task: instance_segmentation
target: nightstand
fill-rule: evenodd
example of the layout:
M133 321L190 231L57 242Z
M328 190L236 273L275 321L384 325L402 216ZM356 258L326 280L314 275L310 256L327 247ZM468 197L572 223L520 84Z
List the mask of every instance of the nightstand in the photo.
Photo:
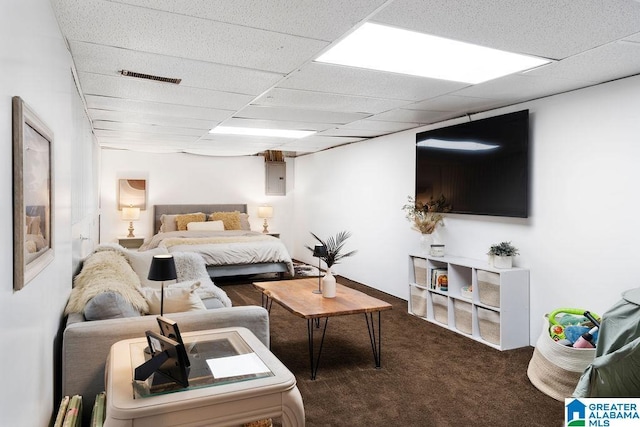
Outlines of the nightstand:
M122 246L129 249L137 249L142 245L144 241L144 237L118 237L118 243Z
M280 233L274 232L266 232L268 233L264 233L264 234L278 238L280 238Z

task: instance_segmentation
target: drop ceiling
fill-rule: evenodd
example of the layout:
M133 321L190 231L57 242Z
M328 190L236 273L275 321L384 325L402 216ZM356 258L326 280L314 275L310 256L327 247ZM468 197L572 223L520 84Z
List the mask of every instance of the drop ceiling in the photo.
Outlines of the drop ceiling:
M585 1L553 0L260 0L51 0L74 63L76 79L99 145L103 148L152 152L179 152L219 156L255 155L271 149L297 156L458 117L590 86L640 73L640 2L632 0ZM475 85L318 63L315 58L367 21L553 60L550 65ZM317 131L313 136L295 140L276 138L216 135L207 132L218 125ZM123 76L121 70L181 80L180 85Z

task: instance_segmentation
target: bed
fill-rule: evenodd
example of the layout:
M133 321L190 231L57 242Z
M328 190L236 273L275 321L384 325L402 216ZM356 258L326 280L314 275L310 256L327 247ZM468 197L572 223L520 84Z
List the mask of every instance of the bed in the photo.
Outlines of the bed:
M214 278L219 277L278 273L281 278L286 272L293 276L293 262L286 248L280 239L260 232L250 230L246 204L164 204L154 206L154 230L156 234L142 245L140 251L165 249L171 252L195 252L204 257L210 277ZM212 228L214 220L223 221L227 229L223 230ZM197 218L187 217L186 214L204 213L204 222L201 214ZM229 218L233 222L230 228L227 222ZM190 224L185 231L185 223ZM239 224L234 220L239 217ZM191 222L198 222L194 226Z

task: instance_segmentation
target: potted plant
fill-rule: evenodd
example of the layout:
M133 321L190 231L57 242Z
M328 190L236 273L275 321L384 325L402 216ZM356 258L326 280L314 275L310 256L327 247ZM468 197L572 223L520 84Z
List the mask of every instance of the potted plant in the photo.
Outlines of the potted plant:
M498 244L491 244L488 254L493 262L493 265L497 268L511 268L512 266L514 256L519 254L518 249L511 244L511 242L502 242Z
M409 195L408 201L402 208L406 213L406 219L413 223L413 228L421 233L421 245L423 250L428 251L430 248L431 236L439 224L443 223L444 213L449 212L452 208L447 202L445 197L442 194L437 200L432 198L426 203L416 200Z
M344 252L344 246L346 241L351 235L351 233L347 231L341 231L335 235L323 240L311 231L311 234L320 244L326 248L326 255L319 257L327 264L327 270L322 280L322 292L324 297L330 298L335 297L336 281L331 272L331 267L335 264L339 263L343 258L349 257L355 254L358 250L353 250L348 252ZM308 246L304 246L312 252L314 252L314 247Z

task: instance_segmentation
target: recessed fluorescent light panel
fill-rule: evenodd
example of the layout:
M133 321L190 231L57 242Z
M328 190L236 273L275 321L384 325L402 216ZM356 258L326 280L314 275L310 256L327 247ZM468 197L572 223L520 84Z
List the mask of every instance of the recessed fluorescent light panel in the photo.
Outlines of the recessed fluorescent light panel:
M316 61L335 64L459 82L475 84L540 66L550 62L546 59L507 52L412 31L370 23L366 23L320 56Z
M275 129L253 128L232 127L224 126L219 126L210 130L209 133L214 134L240 135L247 136L274 137L297 139L306 137L317 132L314 131L290 130Z
M493 150L499 148L499 145L485 143L483 142L456 140L442 140L431 138L430 139L424 140L417 143L417 147L425 147L449 150L472 151L482 151Z

